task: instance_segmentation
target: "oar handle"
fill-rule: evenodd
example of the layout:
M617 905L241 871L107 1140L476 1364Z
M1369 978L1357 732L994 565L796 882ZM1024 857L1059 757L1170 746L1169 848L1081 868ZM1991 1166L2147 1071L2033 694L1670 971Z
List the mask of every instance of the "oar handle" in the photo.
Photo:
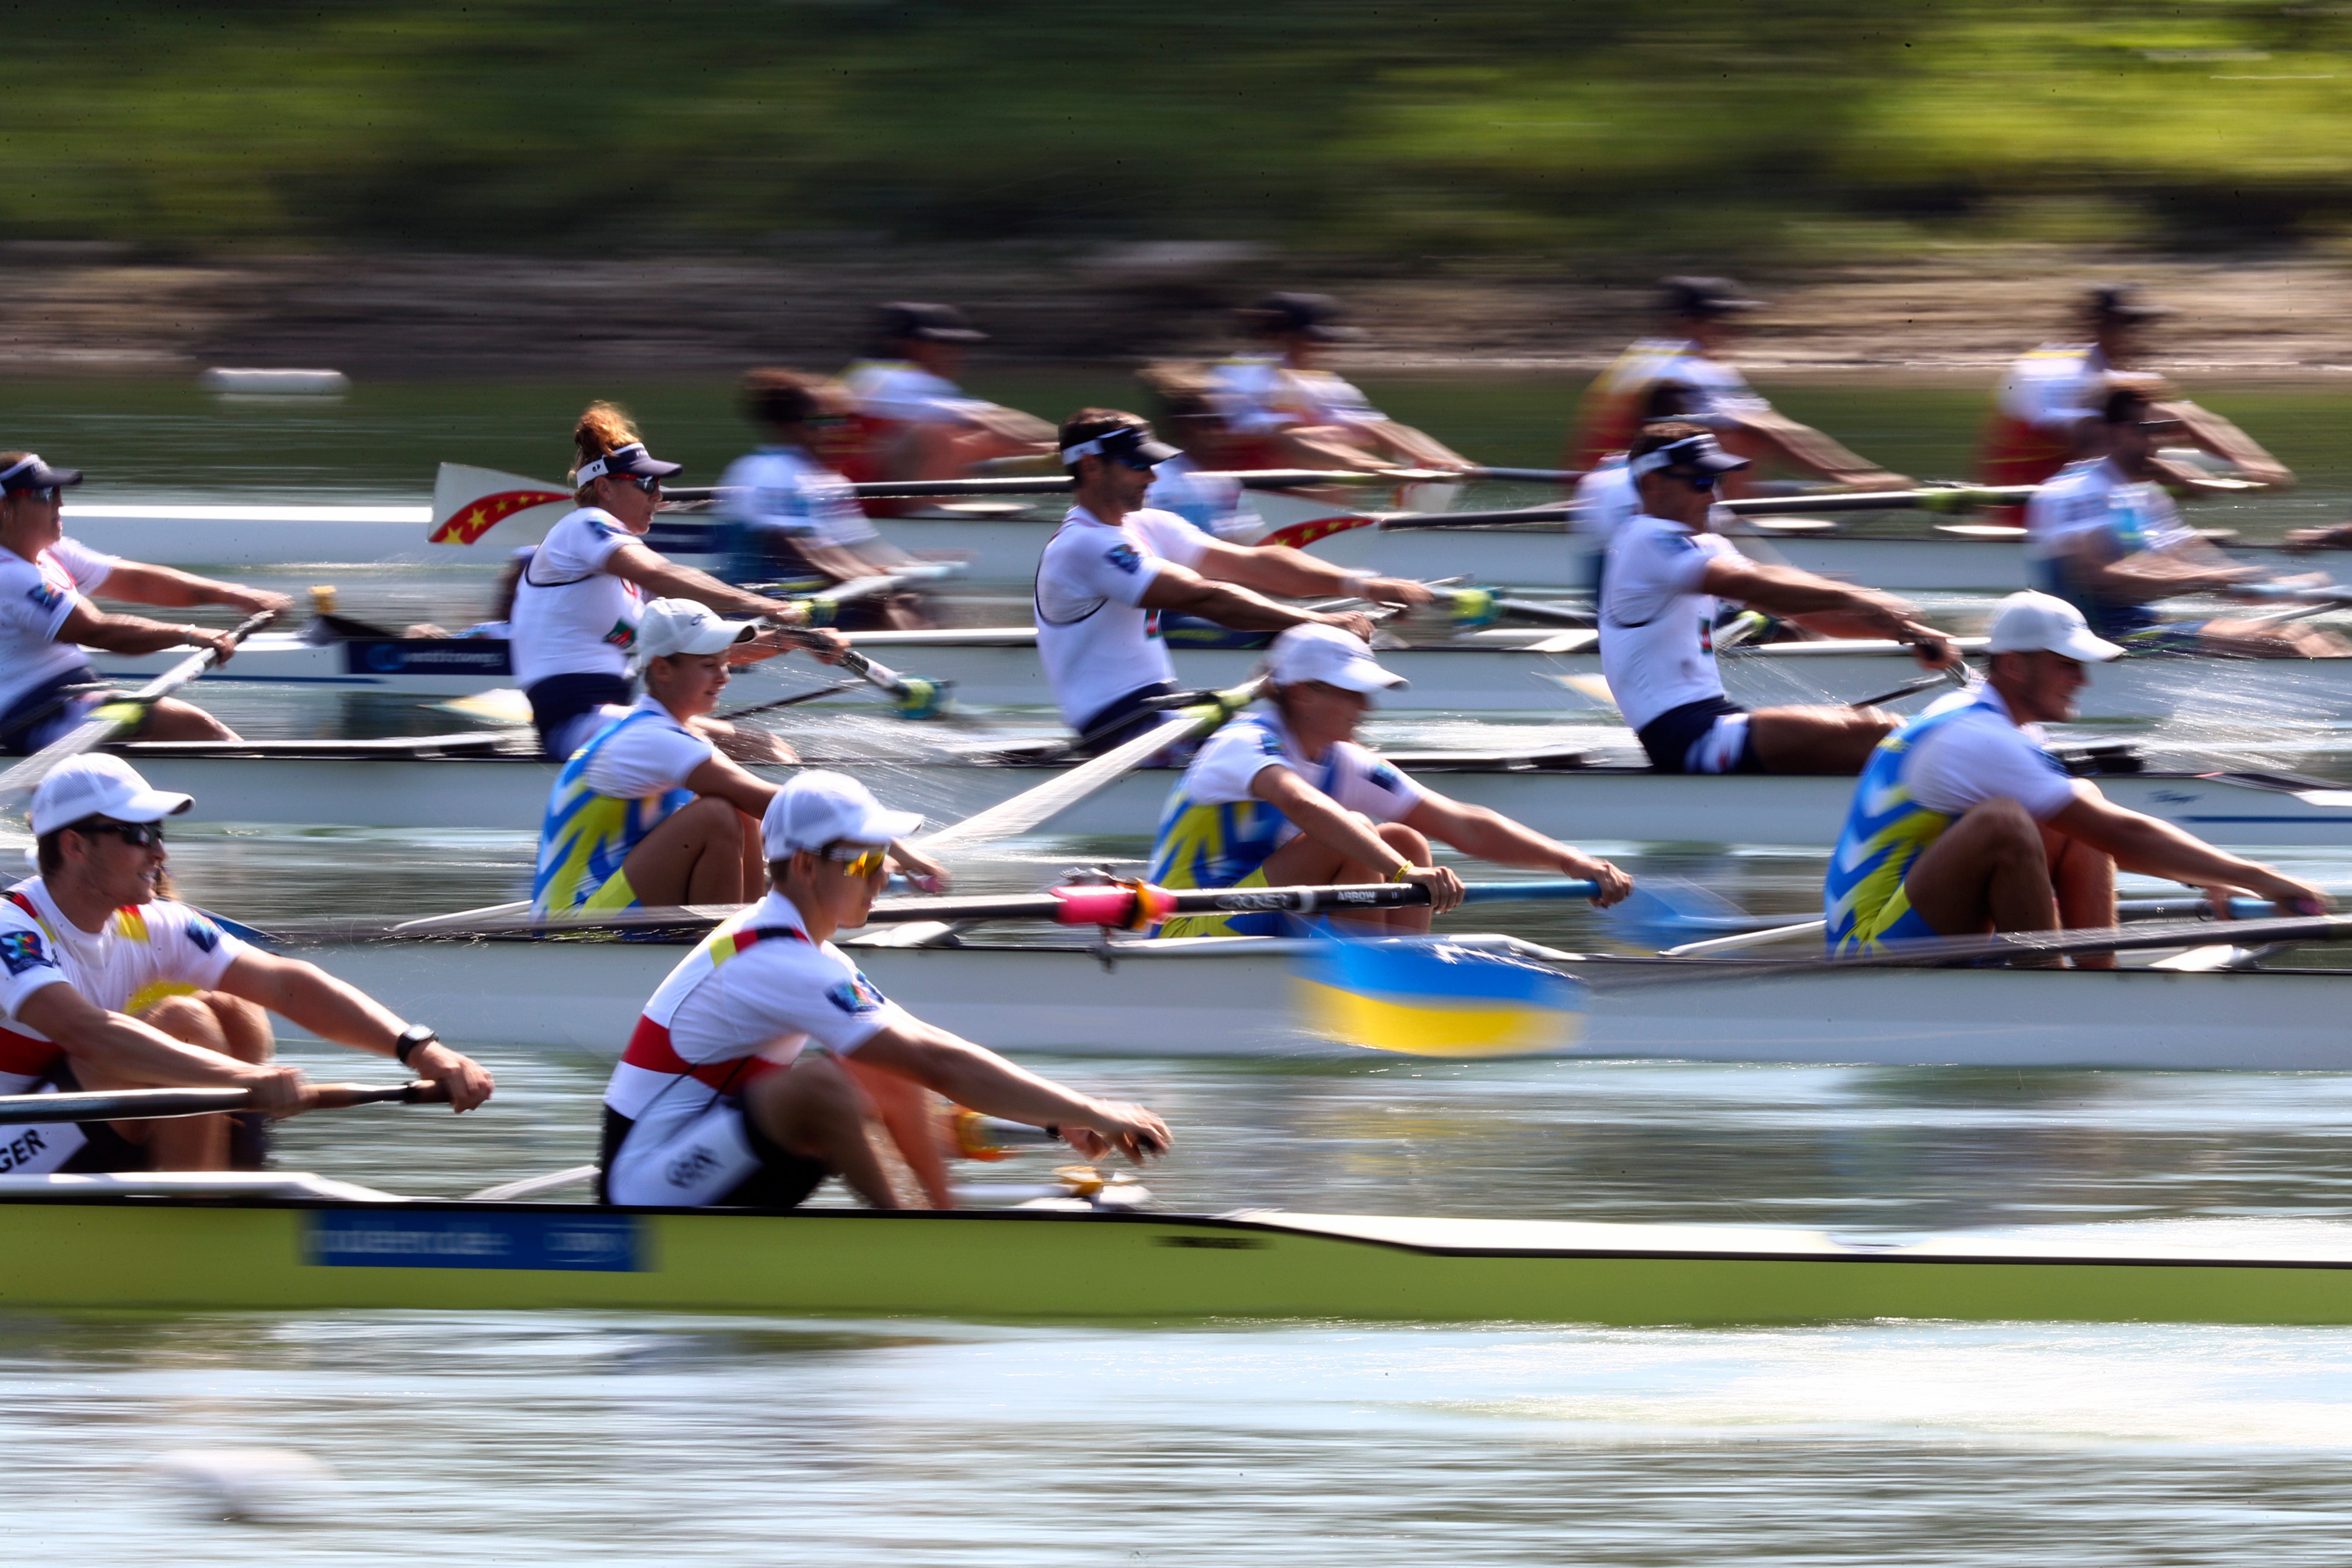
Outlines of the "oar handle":
M0 1125L163 1119L259 1109L251 1090L235 1088L188 1088L0 1097ZM442 1084L421 1081L389 1087L346 1084L304 1086L299 1110L338 1110L378 1103L446 1103L447 1092Z
M950 683L904 676L875 661L853 648L841 650L836 660L840 666L895 698L901 717L929 718L940 712Z

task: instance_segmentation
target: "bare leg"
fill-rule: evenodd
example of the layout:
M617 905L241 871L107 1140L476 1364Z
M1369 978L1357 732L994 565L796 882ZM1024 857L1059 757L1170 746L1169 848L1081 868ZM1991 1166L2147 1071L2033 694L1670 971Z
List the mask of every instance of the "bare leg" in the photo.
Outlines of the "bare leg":
M242 738L205 710L178 700L166 698L155 703L150 710L146 720L135 732L135 739L154 741L204 741L234 742Z
M1911 906L1939 935L1964 936L1987 931L2034 931L2058 929L2058 906L2040 826L2015 800L2000 798L1984 802L1959 816L1912 865L1904 883Z
M202 1116L116 1122L111 1127L131 1142L147 1150L152 1169L178 1171L219 1171L228 1168L231 1119L225 1113ZM178 1040L250 1061L268 1060L268 1026L264 1016L259 1056L247 1055L255 1046L248 1019L237 1018L234 1035L208 1002L210 993L166 997L138 1015L141 1020ZM85 1088L95 1091L150 1087L78 1068L77 1077Z
M850 1074L829 1055L807 1052L784 1071L766 1073L753 1080L744 1097L747 1110L767 1138L790 1152L827 1163L870 1207L891 1209L901 1207L867 1131L868 1098Z
M860 1063L854 1055L840 1061L874 1105L900 1155L921 1185L934 1209L954 1208L953 1190L930 1090L892 1071Z
M1265 879L1268 887L1368 884L1385 882L1385 868L1377 869L1343 856L1302 835L1277 849L1264 864ZM1342 925L1369 927L1374 934L1425 933L1432 928L1432 910L1426 905L1362 912L1337 918ZM1399 855L1423 868L1434 863L1427 838L1413 828L1393 823L1377 826L1373 830Z
M747 817L730 802L714 796L701 796L666 819L630 852L622 868L640 903L648 907L694 903L714 904L745 902L748 861L745 846Z
M775 733L755 725L737 725L726 721L704 717L692 720L688 726L698 734L711 742L721 752L734 762L791 763L798 760L794 751Z
M2072 930L2115 925L2117 916L2113 858L2057 830L2045 826L2040 830L2055 896L2060 926ZM2115 953L2075 954L2073 961L2076 968L2116 968Z
M1877 742L1896 727L1897 721L1883 710L1810 706L1764 709L1749 714L1749 731L1758 760L1768 773L1859 774Z

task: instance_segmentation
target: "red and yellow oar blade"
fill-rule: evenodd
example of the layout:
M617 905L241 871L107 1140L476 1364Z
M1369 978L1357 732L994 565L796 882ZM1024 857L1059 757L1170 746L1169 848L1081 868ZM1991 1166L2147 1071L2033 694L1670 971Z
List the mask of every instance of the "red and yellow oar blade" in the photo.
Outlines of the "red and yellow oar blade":
M1294 975L1295 1011L1301 1028L1320 1037L1376 1050L1427 1057L1479 1058L1541 1054L1572 1047L1581 1038L1585 988L1542 963L1428 938L1392 938L1369 941L1332 940L1319 944Z

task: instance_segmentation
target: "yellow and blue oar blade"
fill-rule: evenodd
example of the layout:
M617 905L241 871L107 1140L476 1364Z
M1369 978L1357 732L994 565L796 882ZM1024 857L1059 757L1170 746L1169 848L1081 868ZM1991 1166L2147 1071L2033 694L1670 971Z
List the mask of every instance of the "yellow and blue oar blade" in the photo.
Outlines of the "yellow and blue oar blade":
M1294 974L1296 1007L1301 1027L1320 1037L1377 1050L1428 1057L1478 1058L1536 1054L1571 1047L1581 1038L1585 987L1548 966L1522 958L1475 949L1433 937L1399 937L1370 940L1329 939L1319 942Z

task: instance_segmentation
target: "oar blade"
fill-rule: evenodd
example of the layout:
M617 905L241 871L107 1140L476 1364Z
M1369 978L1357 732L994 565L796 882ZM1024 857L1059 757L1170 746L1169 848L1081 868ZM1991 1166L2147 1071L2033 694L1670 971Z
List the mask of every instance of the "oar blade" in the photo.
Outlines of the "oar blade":
M1582 1037L1585 987L1546 965L1509 955L1466 948L1440 939L1410 937L1367 940L1333 939L1319 942L1293 974L1296 1019L1304 1031L1322 1038L1380 1051L1423 1057L1474 1058L1539 1054L1570 1048Z

